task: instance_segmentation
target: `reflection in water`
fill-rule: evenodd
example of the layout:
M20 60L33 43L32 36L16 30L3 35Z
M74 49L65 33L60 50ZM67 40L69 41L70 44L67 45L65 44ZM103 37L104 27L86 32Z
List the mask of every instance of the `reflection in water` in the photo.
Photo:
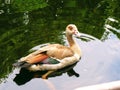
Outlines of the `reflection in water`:
M103 36L101 37L101 41L106 41L104 40L111 39L118 38L117 34L120 34L120 30L113 26L116 24L118 24L115 26L119 26L119 21L111 17L108 17L105 22L104 28L105 30ZM114 32L116 33L113 33Z
M89 41L94 41L92 40L97 41L98 41L100 40L95 37L94 36L83 33L81 33L82 37L79 39L81 39L88 42Z
M40 71L32 72L24 68L22 68L19 73L19 75L18 73L14 79L14 83L15 81L18 85L22 85L30 81L31 79L36 78L42 78L40 77L48 71ZM49 75L48 78L59 76L63 74L64 73L68 73L66 74L70 77L73 76L80 77L78 76L80 75L73 70L74 66L78 63L76 63L72 65L64 68L56 71Z

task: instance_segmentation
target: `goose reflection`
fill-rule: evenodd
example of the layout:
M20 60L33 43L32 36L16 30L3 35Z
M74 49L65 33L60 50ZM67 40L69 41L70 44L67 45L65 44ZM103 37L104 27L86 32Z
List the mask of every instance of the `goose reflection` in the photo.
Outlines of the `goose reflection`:
M12 80L18 85L22 85L26 83L35 78L41 78L43 74L44 74L48 71L39 71L33 72L28 70L24 68L21 68L20 72L18 73L20 74L16 74L16 77ZM53 78L59 76L60 76L64 73L68 73L67 74L69 77L74 76L79 77L79 74L75 72L74 68L73 70L74 67L77 63L74 64L69 66L62 69L58 70L53 73L50 74L50 76L49 74L47 78Z

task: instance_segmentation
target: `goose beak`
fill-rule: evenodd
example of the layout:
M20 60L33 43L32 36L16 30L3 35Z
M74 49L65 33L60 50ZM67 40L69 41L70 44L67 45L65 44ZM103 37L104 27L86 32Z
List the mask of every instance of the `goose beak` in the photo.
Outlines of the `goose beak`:
M75 32L77 33L74 33L74 35L76 38L80 38L84 36L79 32Z

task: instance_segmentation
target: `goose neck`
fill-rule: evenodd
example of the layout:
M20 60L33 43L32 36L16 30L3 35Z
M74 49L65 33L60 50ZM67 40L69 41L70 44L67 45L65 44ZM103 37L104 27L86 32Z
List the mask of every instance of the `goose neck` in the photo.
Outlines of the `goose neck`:
M76 54L79 56L81 55L81 51L78 45L74 40L72 36L73 35L66 35L67 37L68 42L70 46L70 47L74 52Z
M75 42L72 36L73 35L70 35L66 34L68 42L71 48L74 44L75 44Z

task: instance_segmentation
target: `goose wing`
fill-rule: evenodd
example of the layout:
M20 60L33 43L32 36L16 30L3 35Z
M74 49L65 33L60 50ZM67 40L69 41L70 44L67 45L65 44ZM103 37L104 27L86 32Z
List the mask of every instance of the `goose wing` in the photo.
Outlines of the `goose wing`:
M58 44L52 44L45 46L34 52L25 57L21 58L20 62L21 61L24 61L31 64L42 62L47 59L52 57L53 58L61 60L62 59L66 57L69 57L74 55L73 51L69 48L69 47Z

